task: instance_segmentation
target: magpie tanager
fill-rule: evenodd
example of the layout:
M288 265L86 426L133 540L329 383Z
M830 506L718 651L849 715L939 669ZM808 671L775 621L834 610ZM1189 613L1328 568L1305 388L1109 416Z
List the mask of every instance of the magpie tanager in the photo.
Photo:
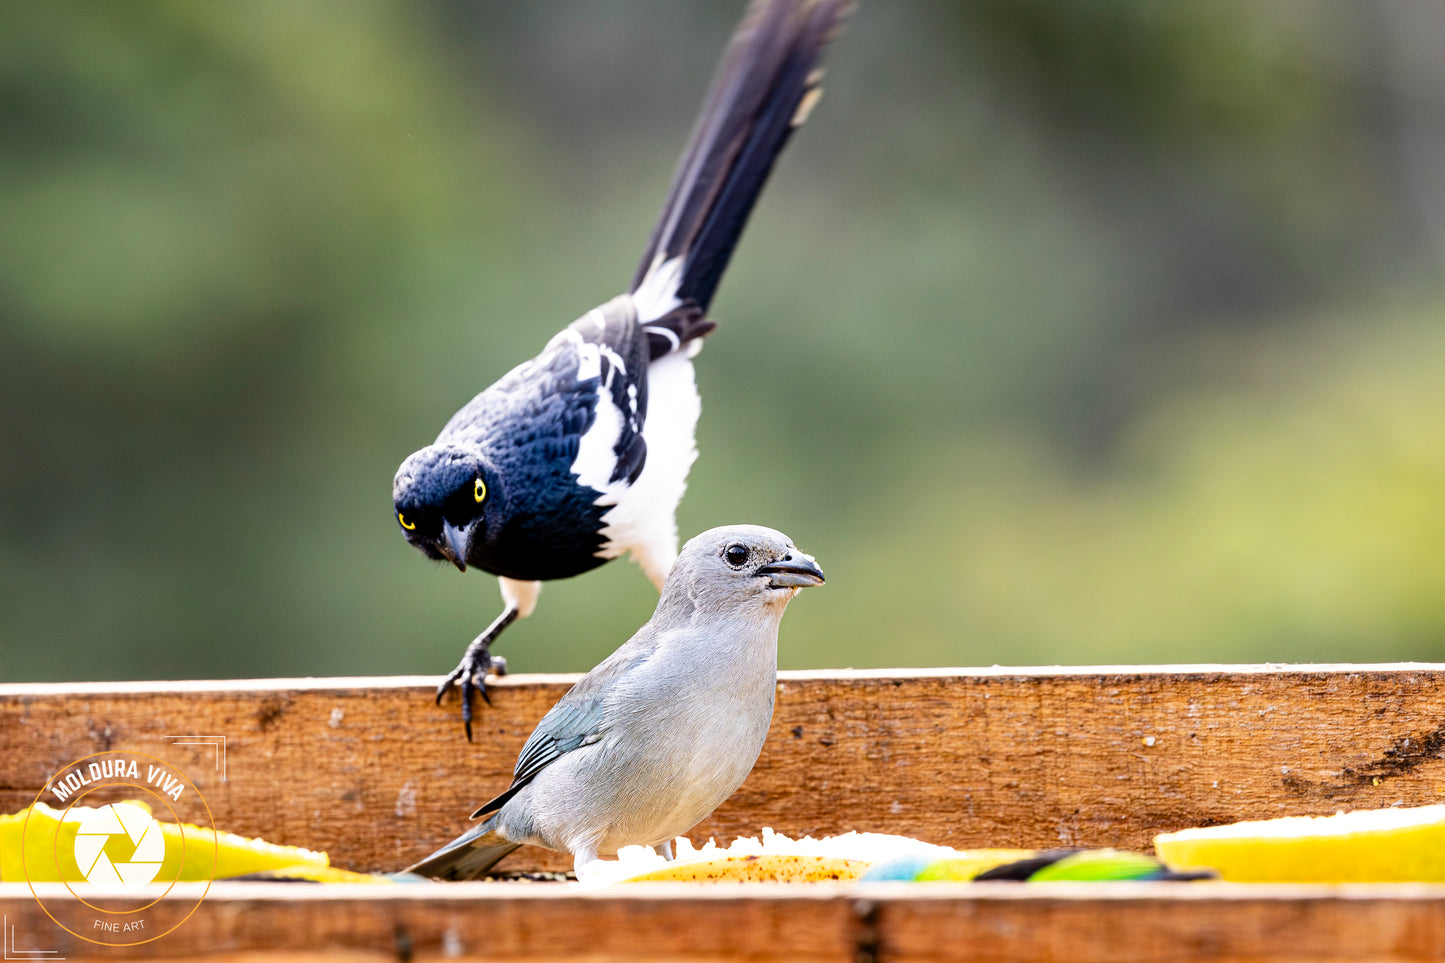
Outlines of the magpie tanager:
M485 675L506 667L489 649L508 624L533 612L543 581L575 576L627 553L659 590L678 552L675 513L696 453L695 428L700 410L692 360L715 325L705 314L754 204L779 154L820 96L821 55L849 4L848 0L756 0L747 11L724 55L629 289L588 312L551 338L539 355L514 368L452 415L434 442L404 459L392 485L395 519L407 540L430 559L447 561L463 572L470 566L498 576L504 608L499 616L471 642L459 664L438 687L437 700L459 682L464 726L470 740L472 693L486 695Z

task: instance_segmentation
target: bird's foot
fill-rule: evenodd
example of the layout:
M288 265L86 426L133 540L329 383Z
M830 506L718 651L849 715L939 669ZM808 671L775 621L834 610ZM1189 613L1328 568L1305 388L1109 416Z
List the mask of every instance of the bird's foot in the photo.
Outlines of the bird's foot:
M482 633L469 644L460 662L437 687L436 701L439 705L446 692L454 685L458 685L461 693L461 714L467 740L472 742L472 695L477 692L490 706L490 699L485 680L489 673L498 676L506 675L507 663L505 659L491 654L490 646L500 632L517 617L516 609L509 608Z
M490 699L485 680L488 673L505 674L505 660L491 655L486 645L478 645L484 640L479 636L468 647L460 662L438 686L436 700L439 705L447 690L458 684L461 694L462 719L468 741L472 741L472 695L477 692L490 705Z

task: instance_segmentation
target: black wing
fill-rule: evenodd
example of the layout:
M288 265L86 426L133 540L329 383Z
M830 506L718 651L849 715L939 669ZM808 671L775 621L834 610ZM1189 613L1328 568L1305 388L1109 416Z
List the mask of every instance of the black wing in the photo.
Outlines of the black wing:
M567 475L579 452L583 436L594 427L599 402L604 392L622 415L622 428L613 447L617 462L609 480L635 479L643 466L646 451L641 432L647 412L646 366L651 356L647 336L637 324L636 311L629 298L621 296L587 313L554 337L538 356L513 369L457 412L443 428L436 442L480 446L499 467L504 467L530 491L546 486L546 479L527 477L540 470Z

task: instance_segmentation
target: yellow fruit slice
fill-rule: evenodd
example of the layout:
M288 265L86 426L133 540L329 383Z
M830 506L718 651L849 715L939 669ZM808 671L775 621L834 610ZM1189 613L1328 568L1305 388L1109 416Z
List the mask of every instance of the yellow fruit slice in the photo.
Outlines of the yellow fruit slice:
M1191 829L1159 835L1154 840L1156 852L1161 861L1174 870L1215 869L1223 880L1243 882L1368 882L1445 881L1445 804L1423 807L1357 811L1326 817L1292 817Z
M1037 855L1038 850L1006 849L962 851L958 857L936 861L920 871L915 877L915 881L967 881L990 869Z
M328 867L327 854L296 847L284 846L193 825L158 821L165 845L160 868L154 877L157 882L210 880L297 866ZM96 810L86 807L74 806L67 812L39 803L12 815L0 816L0 882L82 882L86 878L76 862L76 835L82 819ZM150 811L144 803L132 800L131 804Z
M708 860L671 863L660 869L628 878L628 882L721 882L812 882L856 879L868 870L870 864L864 861L821 856L756 854L743 856L731 856Z

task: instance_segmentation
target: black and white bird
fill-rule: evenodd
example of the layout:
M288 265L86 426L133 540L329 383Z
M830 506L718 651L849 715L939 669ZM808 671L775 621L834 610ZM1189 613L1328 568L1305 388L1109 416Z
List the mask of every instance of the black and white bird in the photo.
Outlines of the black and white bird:
M676 513L696 451L695 428L701 408L691 361L715 325L705 314L754 204L780 152L820 96L820 58L851 0L755 0L729 44L628 292L592 309L553 337L538 356L517 366L455 413L433 443L407 457L394 477L393 498L397 521L408 541L430 558L494 573L500 581L504 610L471 644L437 691L438 702L451 684L461 683L463 718L469 740L473 691L486 695L485 675L506 665L489 653L492 642L511 622L532 613L543 581L571 577L628 553L660 591L677 552Z

